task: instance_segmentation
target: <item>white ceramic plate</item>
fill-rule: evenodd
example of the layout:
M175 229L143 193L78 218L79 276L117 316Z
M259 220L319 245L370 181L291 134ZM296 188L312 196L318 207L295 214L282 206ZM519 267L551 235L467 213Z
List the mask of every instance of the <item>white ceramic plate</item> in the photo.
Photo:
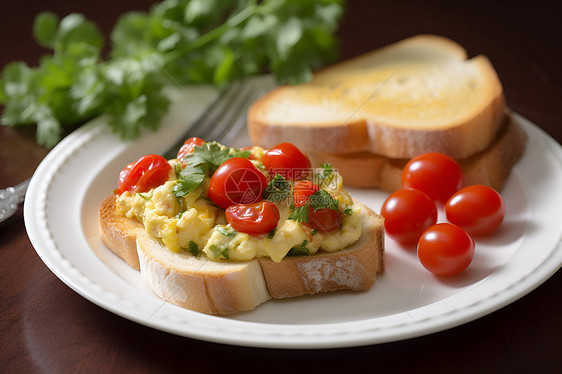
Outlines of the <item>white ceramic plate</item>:
M439 331L468 322L503 307L533 290L559 269L562 263L561 225L562 199L562 151L560 145L530 122L519 116L514 116L530 136L524 158L514 168L503 193L507 207L506 220L498 232L489 238L477 239L477 251L474 261L465 273L447 280L436 278L421 267L413 250L403 248L387 238L385 261L386 271L368 292L338 292L308 297L269 301L252 311L225 317L210 316L183 309L163 302L145 287L138 272L126 265L100 242L97 231L97 208L102 199L115 188L118 174L122 166L144 154L161 152L173 143L188 123L198 116L214 95L211 89L199 88L180 93L160 132L147 134L134 142L122 142L108 131L101 118L91 122L66 138L41 163L30 184L24 207L25 222L30 239L42 260L67 285L87 299L108 310L141 324L172 333L201 340L256 347L313 348L355 346L400 340ZM377 190L351 190L357 198L379 212L387 194Z

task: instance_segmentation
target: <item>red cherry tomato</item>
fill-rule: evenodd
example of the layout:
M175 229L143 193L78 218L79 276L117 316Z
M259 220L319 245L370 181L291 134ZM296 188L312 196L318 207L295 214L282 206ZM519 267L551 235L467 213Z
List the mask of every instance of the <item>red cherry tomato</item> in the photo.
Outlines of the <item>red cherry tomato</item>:
M326 208L321 208L314 211L314 209L311 205L309 208L309 218L308 225L320 231L329 232L340 228L342 223L342 214L337 210ZM293 193L294 203L295 207L301 207L309 202L309 197L319 190L318 186L310 181L306 180L302 180L294 182Z
M268 201L263 200L252 204L237 204L229 206L225 212L226 219L235 230L246 233L255 234L267 233L276 228L280 217L279 211L276 205Z
M413 189L400 189L391 194L385 201L381 209L381 214L385 219L385 230L388 235L400 243L405 245L415 243L420 237L424 230L437 222L437 210L434 202L424 193L419 190Z
M320 208L315 211L311 206L309 209L309 225L319 231L328 232L336 230L340 228L342 224L342 214L337 210L332 209L328 208Z
M179 150L177 154L177 159L184 168L186 165L184 161L185 156L193 152L195 146L201 146L206 142L200 138L196 137L192 137L192 138L187 139L184 144Z
M450 223L439 223L428 228L422 235L418 244L418 257L422 265L433 274L441 276L448 276L455 275L465 270L470 264L474 257L475 245L474 241L470 235L460 227Z
M419 189L425 193L433 200L444 204L452 195L464 186L464 178L461 168L455 160L445 154L433 152L421 155L410 160L404 168L402 174L402 187Z
M261 172L247 159L239 157L235 157L228 160L218 167L211 178L210 182L208 195L215 204L224 209L234 204L251 204L260 200L263 192L267 185L267 180L263 173Z
M309 197L319 190L318 186L310 181L306 180L296 181L293 187L293 193L294 203L295 207L300 207L304 205L308 202Z
M307 155L291 143L281 143L270 149L266 152L262 158L262 162L269 174L273 177L276 173L280 174L288 180L298 180L306 178L310 173L311 164Z
M120 194L126 191L130 191L134 193L141 192L146 192L153 188L160 186L168 180L169 174L171 167L165 158L159 155L150 154L142 157L137 161L128 165L120 172L119 177L118 189L114 190L116 194Z
M486 235L496 230L501 224L505 216L505 204L503 199L497 191L487 186L481 185L471 185L460 190L449 199L445 206L445 210L448 221L461 227L467 231L470 235Z

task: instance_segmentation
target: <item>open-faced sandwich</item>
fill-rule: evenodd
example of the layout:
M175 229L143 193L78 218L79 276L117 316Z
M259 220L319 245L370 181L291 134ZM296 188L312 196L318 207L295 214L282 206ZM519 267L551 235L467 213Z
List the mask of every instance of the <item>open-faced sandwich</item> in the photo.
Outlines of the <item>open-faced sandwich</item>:
M400 188L402 168L412 158L428 152L441 152L453 158L462 166L467 184L483 184L501 190L512 167L522 155L526 145L526 134L512 119L506 105L501 83L490 61L482 55L468 59L465 49L450 39L433 35L419 35L331 66L317 72L310 83L276 88L254 103L248 113L249 132L253 143L266 148L290 140L314 160L328 161L340 172L348 185L363 187L376 187L391 191Z
M100 236L107 247L140 272L144 281L153 292L167 302L196 311L211 314L228 314L252 309L271 298L284 298L337 290L366 290L372 286L378 273L383 271L384 236L383 219L370 209L354 200L342 186L342 178L329 163L313 170L306 154L290 143L280 144L268 150L256 146L246 149L229 148L214 142L205 142L198 138L190 138L179 151L177 159L167 160L157 155L147 155L126 166L119 175L118 188L101 203L99 211Z

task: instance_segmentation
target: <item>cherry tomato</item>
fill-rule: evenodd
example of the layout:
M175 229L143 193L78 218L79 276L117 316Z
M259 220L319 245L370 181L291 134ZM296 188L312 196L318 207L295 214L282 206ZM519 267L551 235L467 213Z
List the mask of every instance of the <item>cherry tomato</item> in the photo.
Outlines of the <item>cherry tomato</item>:
M229 206L225 212L226 219L235 230L246 233L255 234L267 233L276 228L280 217L279 211L276 205L268 201L263 200L252 204L237 204Z
M496 230L501 224L505 216L505 204L503 199L497 191L487 186L481 185L471 185L460 190L449 199L445 206L445 210L448 221L461 227L467 231L470 235L486 235Z
M306 178L310 173L311 164L307 155L291 143L281 143L270 149L266 152L262 158L262 162L269 174L273 176L278 173L280 174L288 180L298 180Z
M418 244L418 257L422 265L433 274L441 276L449 276L457 274L465 270L470 264L474 257L475 245L474 241L470 235L460 227L450 223L439 223L428 228L422 235Z
M300 207L307 203L310 196L314 194L315 192L319 190L318 186L310 181L306 180L296 181L293 187L293 193L294 203L295 207Z
M342 223L342 214L337 210L329 208L320 208L315 211L311 205L309 208L309 218L308 225L320 231L329 232L340 228ZM310 181L306 180L302 180L294 182L293 193L294 203L295 207L301 207L309 202L309 197L319 190L318 186Z
M126 191L130 191L134 193L141 192L146 192L153 188L160 186L168 180L169 174L171 167L165 158L159 155L150 154L142 157L134 163L129 164L120 172L119 177L118 189L114 190L116 194L120 194Z
M309 225L319 231L328 232L336 230L340 228L342 224L342 215L340 211L329 208L320 208L315 211L311 206L309 209Z
M424 230L437 222L437 211L435 203L424 193L419 190L413 189L400 189L391 194L385 201L381 209L381 214L385 219L384 225L386 233L391 237L400 243L406 245L415 243L420 237Z
M208 195L215 204L224 209L234 204L249 204L254 203L260 200L263 192L267 185L267 180L264 174L257 169L247 158L235 157L228 160L218 167L211 178L210 182Z
M402 174L402 187L419 189L425 193L432 199L443 204L456 192L464 186L464 178L461 168L455 160L445 154L433 152L421 155L410 160L404 168Z
M186 165L184 161L185 156L193 152L195 146L201 146L206 142L200 138L196 137L192 137L192 138L187 139L184 144L179 150L177 154L177 159L184 168Z

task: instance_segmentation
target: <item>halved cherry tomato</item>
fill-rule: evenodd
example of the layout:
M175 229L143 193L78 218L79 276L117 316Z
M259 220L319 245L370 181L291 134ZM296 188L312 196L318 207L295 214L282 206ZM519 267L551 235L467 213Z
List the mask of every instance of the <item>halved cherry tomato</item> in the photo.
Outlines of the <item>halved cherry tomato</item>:
M151 154L142 157L135 162L127 165L120 173L118 187L115 191L116 194L120 194L126 191L130 191L134 193L141 192L146 192L153 188L160 186L168 180L169 174L171 167L165 158L159 155Z
M406 245L415 243L427 228L436 223L437 219L437 211L435 203L424 193L419 190L413 189L400 189L391 194L385 201L381 209L381 214L385 219L384 225L386 233L391 237L400 243Z
M433 274L441 276L448 276L455 275L465 270L471 263L474 257L475 247L474 241L470 235L460 227L450 223L439 223L428 228L422 235L418 244L418 257L422 265Z
M303 179L310 175L311 164L307 155L294 145L290 143L281 143L270 149L266 152L262 158L262 162L269 174L273 176L278 173L280 174L288 180L298 180Z
M481 185L471 185L460 190L449 199L445 206L445 210L448 221L461 227L467 231L470 235L486 235L496 230L501 224L505 216L505 204L503 199L497 191L487 186Z
M228 160L218 167L211 178L210 182L208 195L215 204L224 209L234 204L249 204L254 203L260 200L263 192L267 185L267 180L264 174L246 158L239 157L235 157Z
M185 156L193 152L195 146L201 146L206 142L200 138L196 137L192 137L192 138L187 139L184 144L179 150L177 154L177 159L184 168L186 165L184 161Z
M404 168L402 174L402 187L418 189L426 194L435 201L444 204L456 192L464 186L464 179L462 171L458 163L450 157L441 153L434 152L421 155L410 160Z
M293 189L293 193L294 203L295 207L300 207L304 205L308 202L309 197L319 190L318 186L310 181L306 180L301 180L294 183Z
M226 219L235 230L246 233L255 234L267 233L276 228L280 217L279 211L276 205L268 201L263 200L252 204L237 204L229 206L225 212Z
M329 208L320 208L315 211L311 205L309 208L309 218L308 225L320 231L329 232L340 228L342 223L342 214L337 210ZM309 198L320 188L317 185L308 180L295 181L293 188L293 198L295 207L301 207L309 202Z
M320 208L315 211L311 206L309 209L309 225L319 231L328 232L336 230L340 228L342 224L342 215L340 211L328 208Z

